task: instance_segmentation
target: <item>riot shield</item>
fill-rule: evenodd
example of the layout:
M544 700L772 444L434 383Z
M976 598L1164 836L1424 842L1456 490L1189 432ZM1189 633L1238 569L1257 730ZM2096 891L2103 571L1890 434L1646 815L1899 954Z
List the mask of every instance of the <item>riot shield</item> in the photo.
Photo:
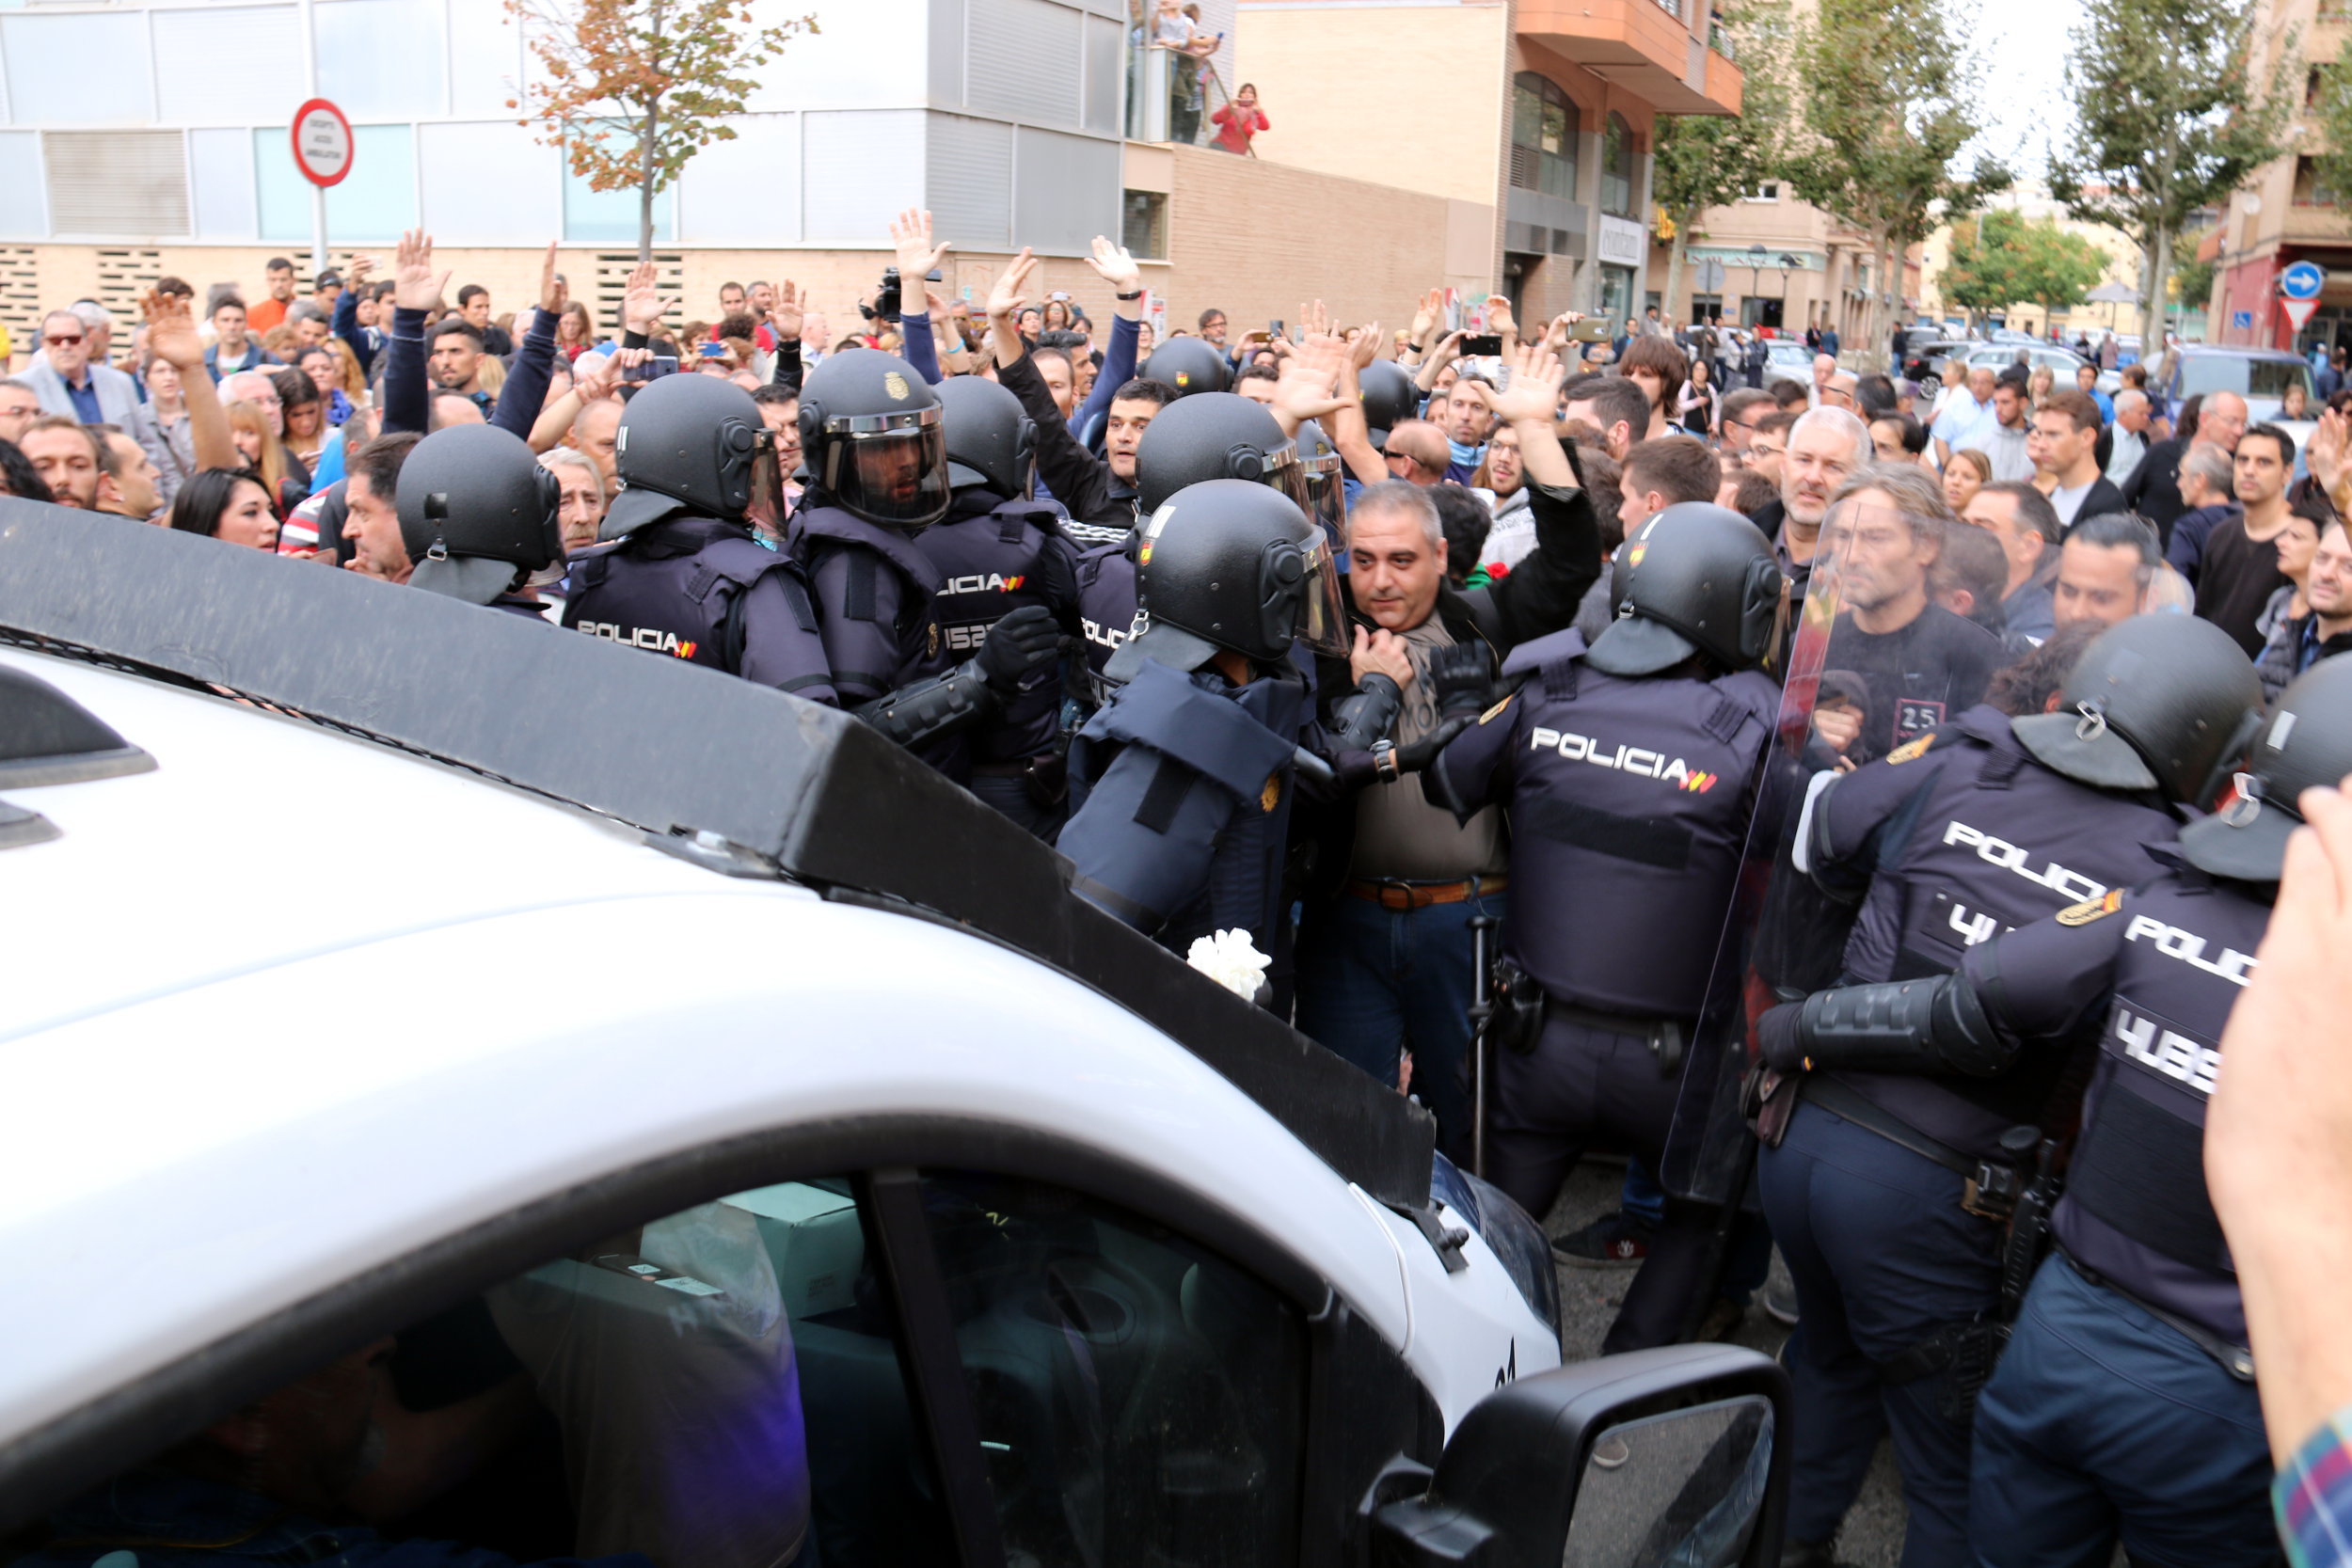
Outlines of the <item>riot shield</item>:
M1979 701L1999 651L1996 640L1937 603L1932 567L1942 536L1933 521L1916 527L1887 492L1867 491L1834 507L1826 517L1788 654L1783 699L1749 833L1739 893L1724 924L1682 1077L1660 1180L1670 1196L1694 1202L1729 1206L1741 1198L1754 1147L1740 1103L1742 1083L1756 1053L1755 1022L1768 1007L1836 984L1855 910L1822 893L1802 850L1810 808L1835 776L1924 743L1938 728Z

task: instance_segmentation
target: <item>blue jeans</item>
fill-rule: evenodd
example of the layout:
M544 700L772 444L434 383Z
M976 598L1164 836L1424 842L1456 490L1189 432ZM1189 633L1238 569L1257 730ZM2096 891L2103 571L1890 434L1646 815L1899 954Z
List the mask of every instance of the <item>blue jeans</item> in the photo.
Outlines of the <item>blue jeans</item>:
M2105 1568L2119 1535L2133 1562L2150 1568L2249 1568L2280 1560L2267 1493L2272 1471L2255 1387L2233 1380L2207 1353L2129 1300L2083 1277L2060 1256L2041 1265L1996 1371L1979 1399L1975 1437L1969 1538L1984 1568Z
M1470 1138L1470 1107L1465 1069L1473 989L1473 940L1468 924L1474 915L1502 912L1500 895L1400 911L1343 893L1309 910L1297 948L1297 1027L1336 1053L1392 1088L1398 1084L1401 1053L1409 1048L1415 1060L1411 1088L1438 1119L1440 1148L1466 1166Z
M1992 1315L1998 1307L2000 1229L1994 1223L1961 1210L1962 1177L1811 1103L1799 1103L1781 1147L1760 1150L1758 1179L1763 1207L1796 1288L1801 1320L1786 1352L1795 1387L1788 1539L1814 1543L1831 1538L1858 1494L1881 1431L1891 1429L1908 1509L1902 1568L1959 1568L1968 1562L1969 1425L1939 1408L1948 1372L1887 1383L1878 1370L1946 1326Z

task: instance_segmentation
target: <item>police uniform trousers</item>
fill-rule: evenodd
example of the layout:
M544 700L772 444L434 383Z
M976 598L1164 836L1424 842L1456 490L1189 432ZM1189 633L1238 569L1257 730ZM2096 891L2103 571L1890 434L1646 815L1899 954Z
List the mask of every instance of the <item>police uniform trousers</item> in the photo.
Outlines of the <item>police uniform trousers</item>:
M1025 772L992 771L989 764L977 764L968 788L974 796L1035 836L1050 844L1055 840L1068 816L1067 799L1048 806L1038 803Z
M1956 1568L1966 1563L1970 1433L1964 1407L1955 1408L1949 1370L1911 1376L1901 1358L1952 1325L1993 1317L1998 1307L2001 1227L1961 1209L1963 1179L1957 1174L1812 1103L1800 1101L1779 1148L1759 1150L1758 1181L1763 1209L1795 1285L1801 1321L1784 1355L1793 1376L1794 1402L1788 1540L1817 1542L1831 1539L1860 1490L1881 1432L1892 1432L1908 1512L1902 1568Z
M1437 1117L1440 1149L1468 1168L1470 1111L1466 1071L1474 989L1474 940L1468 922L1481 913L1501 918L1504 902L1499 895L1474 895L1460 901L1398 911L1344 892L1310 909L1296 942L1298 1030L1391 1087L1399 1086L1401 1052L1409 1049L1414 1059L1410 1090Z
M1585 1022L1556 1000L1550 1001L1537 1044L1526 1054L1498 1048L1491 1058L1486 1177L1534 1216L1545 1216L1579 1159L1590 1148L1620 1150L1659 1168L1677 1097L1678 1076L1665 1073L1643 1035ZM1712 1211L1670 1201L1645 1259L1602 1344L1605 1354L1668 1344L1681 1338L1696 1279L1712 1275Z
M2255 1386L2233 1378L2213 1356L2135 1302L2087 1278L2061 1255L2041 1266L1994 1375L1978 1402L1969 1530L1977 1562L1988 1568L2106 1568L2119 1537L2136 1568L2249 1568L2280 1561L2268 1491L2273 1472Z

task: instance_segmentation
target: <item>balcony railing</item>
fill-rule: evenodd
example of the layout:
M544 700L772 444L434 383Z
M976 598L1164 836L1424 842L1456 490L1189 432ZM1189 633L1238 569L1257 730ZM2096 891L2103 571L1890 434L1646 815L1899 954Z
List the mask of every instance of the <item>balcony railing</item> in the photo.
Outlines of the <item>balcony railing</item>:
M1139 29L1131 33L1128 54L1128 88L1127 136L1136 141L1207 146L1214 142L1216 131L1211 117L1232 101L1214 62L1207 56L1153 45Z

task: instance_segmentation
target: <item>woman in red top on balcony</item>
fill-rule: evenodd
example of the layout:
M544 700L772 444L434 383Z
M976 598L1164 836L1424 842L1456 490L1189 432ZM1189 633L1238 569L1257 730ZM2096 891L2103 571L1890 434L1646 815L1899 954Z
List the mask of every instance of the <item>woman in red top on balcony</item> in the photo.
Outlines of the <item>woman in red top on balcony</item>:
M1213 145L1219 149L1236 154L1248 155L1254 134L1270 128L1270 122L1259 109L1257 92L1253 84L1243 84L1233 101L1211 114L1212 122L1218 127Z

